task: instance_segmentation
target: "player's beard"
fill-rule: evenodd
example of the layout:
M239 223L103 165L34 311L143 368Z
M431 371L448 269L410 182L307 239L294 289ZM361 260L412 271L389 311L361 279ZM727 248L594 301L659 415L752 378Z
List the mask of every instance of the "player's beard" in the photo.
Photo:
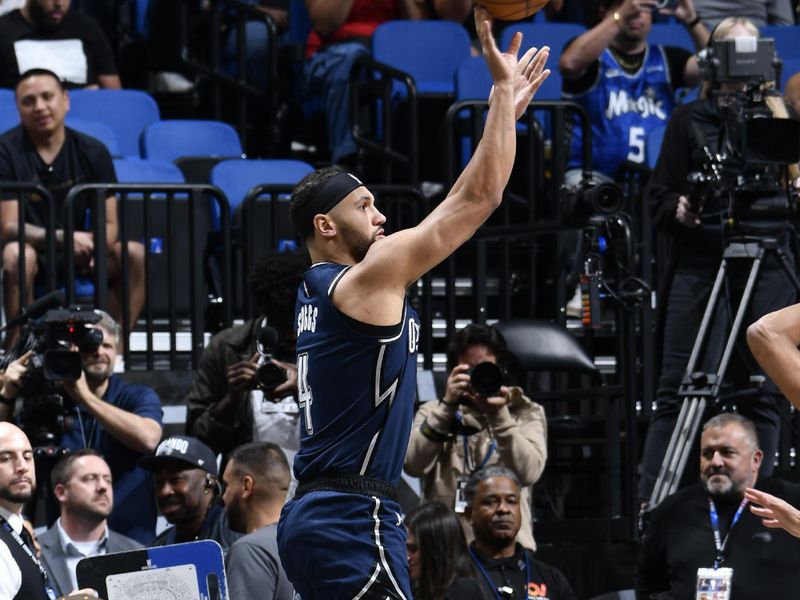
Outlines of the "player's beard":
M365 257L370 247L375 241L375 236L379 228L375 228L375 233L370 237L365 236L359 231L345 224L340 226L343 241L347 247L350 254L357 262L361 262Z

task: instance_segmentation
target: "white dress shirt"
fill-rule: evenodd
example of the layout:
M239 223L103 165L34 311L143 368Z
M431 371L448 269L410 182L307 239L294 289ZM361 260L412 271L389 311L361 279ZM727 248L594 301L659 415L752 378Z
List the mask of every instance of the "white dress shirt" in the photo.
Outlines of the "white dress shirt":
M22 583L22 576L19 567L11 554L9 549L5 543L0 540L0 600L12 600L18 593ZM24 521L21 515L11 512L0 505L0 514L17 534L21 533Z

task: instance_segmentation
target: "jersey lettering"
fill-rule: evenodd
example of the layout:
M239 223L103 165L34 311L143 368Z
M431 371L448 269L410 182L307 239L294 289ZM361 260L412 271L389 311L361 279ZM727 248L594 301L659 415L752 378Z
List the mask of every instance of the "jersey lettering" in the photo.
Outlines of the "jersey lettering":
M307 331L312 333L316 331L317 324L318 308L315 306L310 304L302 307L298 314L297 321L297 333L298 337L302 333Z
M311 388L308 382L308 353L301 353L297 358L298 394L298 404L300 409L304 411L305 428L308 434L313 434L313 426L311 410L313 399Z
M606 119L611 119L625 114L632 113L640 115L643 118L654 116L662 120L667 120L667 114L664 109L663 102L654 98L647 94L634 98L629 95L626 90L613 91L613 89L610 93L607 107L605 113Z
M408 334L409 349L409 353L412 354L416 353L418 349L420 336L420 324L413 318L408 320L409 336Z

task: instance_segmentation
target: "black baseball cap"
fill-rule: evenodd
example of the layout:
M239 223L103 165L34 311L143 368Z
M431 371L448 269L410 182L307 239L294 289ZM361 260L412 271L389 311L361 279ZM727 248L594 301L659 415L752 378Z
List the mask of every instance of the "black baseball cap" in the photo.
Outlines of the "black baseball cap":
M208 446L196 438L187 436L174 435L163 440L157 447L154 455L141 458L138 462L139 465L148 470L152 471L164 464L171 463L183 463L189 468L198 468L204 470L216 477L218 475L216 455Z

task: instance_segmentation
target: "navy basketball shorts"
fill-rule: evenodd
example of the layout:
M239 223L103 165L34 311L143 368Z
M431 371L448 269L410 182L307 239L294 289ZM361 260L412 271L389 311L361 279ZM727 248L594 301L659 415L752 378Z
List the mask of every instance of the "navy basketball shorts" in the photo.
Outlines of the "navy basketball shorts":
M313 491L287 503L283 508L277 531L279 554L284 571L303 600L388 600L412 600L406 554L406 534L399 505L393 501L365 495L325 491Z

